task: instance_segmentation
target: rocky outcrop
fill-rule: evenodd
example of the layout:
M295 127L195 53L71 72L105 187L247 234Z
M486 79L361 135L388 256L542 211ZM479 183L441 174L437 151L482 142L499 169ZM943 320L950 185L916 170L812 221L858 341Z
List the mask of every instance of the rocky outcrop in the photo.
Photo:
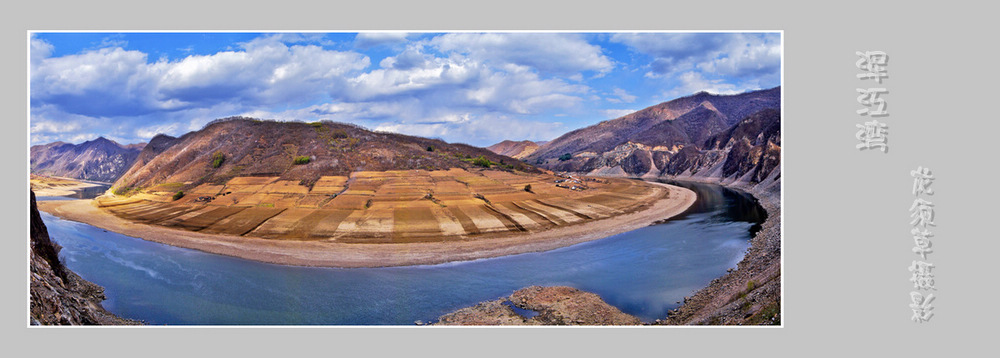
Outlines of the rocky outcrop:
M102 287L83 279L63 266L58 257L59 246L51 241L46 228L37 209L34 192L31 192L30 213L30 304L29 323L33 325L129 325L142 324L139 322L120 318L105 310L100 304L105 298Z
M781 134L780 87L772 89L731 96L718 96L701 93L648 108L618 119L607 121L569 133L543 146L526 159L531 163L547 169L600 176L615 176L695 180L726 184L772 185L780 181Z
M610 168L621 167L620 174L611 176L652 177L704 180L723 184L738 183L758 184L767 181L772 174L776 180L779 174L781 145L780 128L780 110L767 109L755 113L734 125L707 138L699 144L670 142L645 144L638 141L629 141L600 154L580 153L573 160L550 166L553 170L575 172L608 177Z
M701 147L706 139L733 126L750 115L765 109L780 109L781 89L777 87L772 89L749 92L735 95L715 95L703 92L659 104L616 119L601 122L595 125L572 131L547 143L525 159L530 163L547 168L556 165L566 166L565 160L559 161L558 157L570 154L577 172L582 170L587 159L579 158L578 154L587 152L604 153L631 142L654 147L663 146L667 147L696 145Z
M569 287L561 286L549 287L531 286L514 292L511 296L485 302L441 316L436 324L441 325L639 325L640 319L624 313L603 301L598 295ZM513 307L528 311L527 317L515 311Z
M44 145L38 145L30 147L30 161L31 173L48 176L55 176L94 181L103 182L114 182L134 164L145 144L122 145L108 139L101 137L78 145L61 142L56 142Z

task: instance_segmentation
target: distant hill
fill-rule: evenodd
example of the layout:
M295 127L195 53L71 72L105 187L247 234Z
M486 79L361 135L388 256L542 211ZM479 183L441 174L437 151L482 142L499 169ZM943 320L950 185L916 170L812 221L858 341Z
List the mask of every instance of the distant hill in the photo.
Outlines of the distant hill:
M103 182L114 182L133 165L146 144L140 144L122 145L106 138L101 137L78 145L62 142L56 142L43 145L38 145L30 147L30 163L31 173L40 175L65 177L79 179Z
M505 140L485 148L495 153L518 159L524 158L533 153L539 148L539 146L548 142L534 142L529 140L517 141Z
M134 165L115 184L116 188L145 188L166 183L190 187L205 183L223 183L235 177L256 176L280 177L284 180L298 180L305 185L311 185L322 176L347 175L355 171L377 171L421 169L430 170L477 167L475 158L483 156L493 168L534 172L539 170L513 158L496 154L485 149L462 144L452 144L439 140L392 133L374 132L353 125L330 122L316 122L312 123L264 121L250 118L234 117L215 121L198 131L188 133L180 137L156 136L145 148Z
M733 95L715 95L703 92L655 105L616 119L606 121L567 133L538 148L535 152L525 158L527 162L548 169L610 176L681 177L701 177L724 181L743 181L754 184L766 181L777 164L780 152L781 87ZM775 181L779 174L776 170L770 181Z

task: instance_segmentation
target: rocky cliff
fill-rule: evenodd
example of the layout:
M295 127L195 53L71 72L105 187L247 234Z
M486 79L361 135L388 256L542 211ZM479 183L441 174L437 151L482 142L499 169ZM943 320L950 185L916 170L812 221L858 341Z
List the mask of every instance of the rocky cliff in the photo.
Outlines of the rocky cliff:
M30 192L30 303L29 324L34 325L132 325L141 323L120 318L105 310L100 304L105 298L102 287L85 280L63 266L58 257L59 246L50 239L46 228L37 209L34 192Z
M525 159L529 162L547 169L607 176L691 178L727 184L736 183L771 186L779 182L781 138L780 86L772 89L725 96L701 93L667 102L615 119L568 133L542 146Z

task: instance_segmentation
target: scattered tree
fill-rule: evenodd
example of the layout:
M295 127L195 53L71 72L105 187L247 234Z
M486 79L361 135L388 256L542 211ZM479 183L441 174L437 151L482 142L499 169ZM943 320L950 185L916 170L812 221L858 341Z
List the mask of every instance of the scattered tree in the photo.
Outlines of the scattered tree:
M560 161L564 161L572 159L572 155L570 153L566 153L557 158Z
M526 184L524 187L524 191L528 192L532 192L532 188L531 184Z
M224 155L221 151L217 151L213 154L212 159L212 163L211 163L213 168L218 168L224 163L225 159Z
M309 156L297 156L294 160L294 164L296 165L300 165L309 163L311 159L310 158Z
M177 191L172 197L173 200L175 201L181 198L185 195L183 191Z

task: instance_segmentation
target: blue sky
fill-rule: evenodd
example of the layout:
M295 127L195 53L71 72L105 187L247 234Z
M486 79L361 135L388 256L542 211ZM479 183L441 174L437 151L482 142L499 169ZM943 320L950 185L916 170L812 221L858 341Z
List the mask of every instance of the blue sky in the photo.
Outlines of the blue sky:
M200 129L213 119L239 115L288 121L330 120L357 124L373 130L389 131L485 146L507 139L550 140L564 133L699 91L734 93L780 86L781 46L779 33L430 33L376 32L364 33L30 33L30 139L32 145L61 141L77 143L103 136L123 144L144 142L160 132L175 136Z

